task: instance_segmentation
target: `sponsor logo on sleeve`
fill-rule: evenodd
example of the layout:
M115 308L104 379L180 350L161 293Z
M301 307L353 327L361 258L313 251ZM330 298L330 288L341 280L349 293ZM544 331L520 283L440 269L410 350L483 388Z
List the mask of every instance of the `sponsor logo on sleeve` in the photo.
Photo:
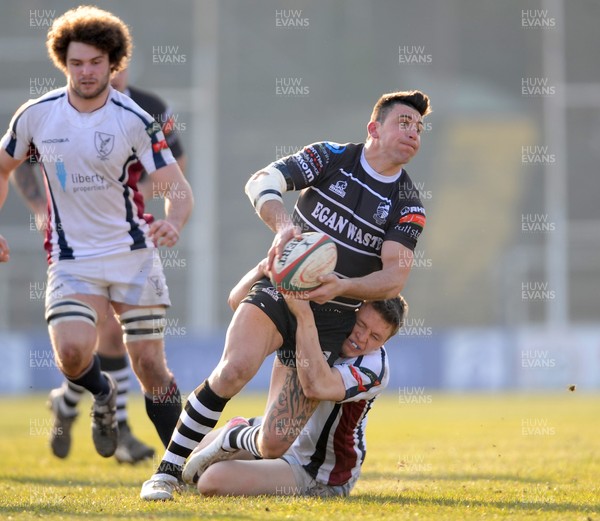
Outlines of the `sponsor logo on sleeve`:
M154 120L146 127L146 131L149 136L152 137L162 130L161 125Z
M305 159L307 156L303 154L299 154L301 155L296 156L296 162L300 167L304 175L307 183L313 182L315 178L315 174Z
M152 148L154 153L156 153L160 152L160 150L169 148L167 143L165 139L162 140L152 144Z
M399 223L403 224L404 223L412 223L422 228L424 228L426 221L426 217L421 214L415 214L411 213L404 216L400 218Z
M162 130L165 135L166 136L170 134L174 131L175 125L175 120L173 116L174 115L169 115L162 128Z
M325 142L325 146L333 153L336 154L340 154L346 149L346 145L340 145L336 143L330 142Z
M404 206L401 211L401 217L399 220L399 224L411 223L416 225L422 228L425 226L426 220L425 209L421 206Z

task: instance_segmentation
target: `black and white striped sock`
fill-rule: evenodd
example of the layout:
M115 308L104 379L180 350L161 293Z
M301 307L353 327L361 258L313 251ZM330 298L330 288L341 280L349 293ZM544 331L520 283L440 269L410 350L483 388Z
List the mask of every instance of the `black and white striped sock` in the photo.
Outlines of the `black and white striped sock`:
M206 380L189 395L183 411L180 416L175 429L172 434L171 439L155 474L166 474L180 478L183 466L187 458L208 432L214 428L218 421L223 410L229 399L220 397L213 392Z
M121 357L108 357L98 354L100 360L101 370L109 374L113 377L117 385L116 419L119 424L126 423L128 418L126 406L130 387L130 370L128 364L128 360L126 355Z
M260 425L251 426L243 425L239 425L231 429L224 438L223 445L224 450L232 451L238 449L246 450L258 459L262 457L256 445L258 433L260 429Z
M84 388L66 379L62 386L63 392L63 399L58 402L58 404L60 411L64 416L71 417L78 415L77 407L85 391Z

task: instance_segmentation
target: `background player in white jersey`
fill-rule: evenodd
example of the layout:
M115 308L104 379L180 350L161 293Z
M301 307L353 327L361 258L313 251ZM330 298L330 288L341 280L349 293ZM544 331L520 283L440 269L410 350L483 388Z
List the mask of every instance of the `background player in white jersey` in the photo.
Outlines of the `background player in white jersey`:
M311 299L321 345L329 354L329 363L334 364L342 345L354 326L355 312L364 300L381 300L394 297L402 291L410 273L414 249L425 223L425 212L418 193L404 167L419 151L423 119L430 111L429 98L420 91L385 93L376 103L367 127L367 143L340 145L328 142L313 144L293 155L272 163L252 176L246 186L246 192L260 217L276 234L269 252L269 261L281 253L286 242L301 231L322 231L331 236L338 246L338 262L334 273L322 278L323 285L307 294L306 299ZM271 389L280 389L298 377L292 369L295 359L295 321L284 300L268 279L257 282L237 310L230 324L221 361L208 378L190 394L170 443L156 472L143 486L141 497L162 496L159 489L164 488L164 496L170 496L174 485L181 479L182 468L191 451L216 424L228 400L239 392L256 373L267 355L276 351L282 364L273 368ZM252 431L239 433L237 447L264 458L278 458L291 446L295 436L273 434L275 430L239 426ZM295 406L300 419L307 421L318 402L308 400L299 392ZM301 190L292 219L283 205L282 193L288 190ZM187 468L192 474L195 468L188 462Z
M52 62L66 74L67 86L50 92L23 105L12 119L9 130L0 142L0 206L6 201L9 174L30 154L36 154L44 173L49 202L49 225L45 244L49 261L46 301L46 317L58 366L68 380L89 390L93 394L92 435L97 452L106 457L113 455L117 447L116 388L114 381L101 371L94 351L97 341L97 323L105 321L111 305L119 315L132 365L146 395L146 409L164 443L168 440L181 410L176 383L166 365L163 340L165 309L170 302L162 268L157 260L156 246L174 246L193 206L192 192L168 147L160 126L134 102L111 87L109 83L111 75L126 67L131 51L131 39L127 26L112 14L94 7L84 6L69 11L55 20L48 34L47 45ZM128 177L128 165L139 162L162 188L165 199L165 218L148 223L139 204L135 180ZM0 261L8 260L8 244L0 237Z
M133 463L152 458L155 452L153 448L145 444L134 436L129 425L126 404L131 383L127 353L118 319L114 314L109 313L104 323L99 324L97 350L101 370L112 376L116 383L118 392L116 417L119 430L118 445L114 456L119 462ZM54 455L60 458L67 458L71 447L71 430L74 422L78 415L77 406L86 390L66 379L62 386L51 391L48 400L48 404L53 414L53 427L50 434L50 446ZM111 86L128 96L160 123L167 142L181 170L185 172L186 158L178 134L174 128L173 115L165 102L156 94L128 85L129 74L127 67L111 77ZM44 193L41 189L35 155L32 155L12 173L11 180L34 214L37 228L45 235L47 226L48 212L48 202ZM139 177L138 188L143 197L143 203L153 196L152 182L140 162L129 164L128 178Z
M265 494L319 496L347 496L357 482L366 454L366 419L376 397L386 388L389 378L387 354L382 344L397 333L406 316L409 308L402 297L365 303L358 312L356 324L341 349L339 358L331 368L323 357L312 310L307 301L291 298L285 299L298 321L296 336L297 371L304 393L309 397L320 401L315 411L287 452L279 459L257 460L248 452L240 450L229 453L226 461L217 461L226 458L215 453L214 461L206 461L207 468L198 479L197 488L203 495L254 495ZM234 418L228 425L209 434L197 450L210 446L211 440L222 438L228 443L229 431ZM281 428L295 428L295 417L279 418ZM259 424L263 418L249 420L253 426Z

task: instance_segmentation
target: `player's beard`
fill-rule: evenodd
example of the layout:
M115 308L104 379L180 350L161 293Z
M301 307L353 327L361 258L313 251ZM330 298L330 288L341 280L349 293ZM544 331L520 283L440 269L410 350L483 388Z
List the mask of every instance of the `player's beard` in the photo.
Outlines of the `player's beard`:
M71 80L71 89L75 95L82 99L87 100L92 100L98 97L105 92L109 84L110 80L110 73L105 77L101 78L97 80L97 87L92 90L85 90L82 88L81 81L77 82Z

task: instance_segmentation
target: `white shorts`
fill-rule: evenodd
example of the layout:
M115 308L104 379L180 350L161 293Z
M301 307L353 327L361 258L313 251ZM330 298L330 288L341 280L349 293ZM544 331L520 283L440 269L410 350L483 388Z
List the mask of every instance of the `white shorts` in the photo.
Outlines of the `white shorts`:
M348 496L356 483L358 477L353 478L343 485L328 485L320 483L310 476L294 456L286 454L281 458L290 465L298 490L298 495L304 496L327 497L343 496L344 497Z
M105 296L108 300L137 306L170 306L169 294L158 250L145 248L133 251L96 258L86 259L61 260L51 264L47 270L46 307L58 300L73 294L85 294Z

